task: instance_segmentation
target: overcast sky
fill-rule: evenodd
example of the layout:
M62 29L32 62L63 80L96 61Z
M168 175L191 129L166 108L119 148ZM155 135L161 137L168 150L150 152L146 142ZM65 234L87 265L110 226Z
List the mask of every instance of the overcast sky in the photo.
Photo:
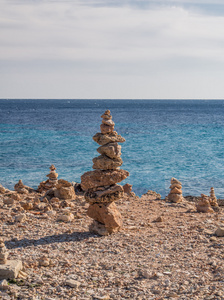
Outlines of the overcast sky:
M100 1L90 0L0 0L0 98L27 98L112 99L224 99L224 0L153 0L104 0Z

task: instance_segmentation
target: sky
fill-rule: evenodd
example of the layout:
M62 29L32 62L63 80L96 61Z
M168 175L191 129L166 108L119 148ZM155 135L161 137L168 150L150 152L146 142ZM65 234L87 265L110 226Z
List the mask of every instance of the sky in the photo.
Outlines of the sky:
M0 98L41 99L224 99L224 0L218 0L86 0L0 0Z

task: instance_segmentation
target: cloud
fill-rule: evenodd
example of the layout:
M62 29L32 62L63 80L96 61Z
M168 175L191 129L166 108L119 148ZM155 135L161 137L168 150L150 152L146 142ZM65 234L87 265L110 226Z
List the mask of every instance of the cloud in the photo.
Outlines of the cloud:
M17 92L28 97L62 97L74 98L79 97L83 98L112 97L119 98L123 95L145 98L157 97L168 98L189 94L189 89L192 85L192 94L199 98L202 93L201 85L205 87L204 97L208 88L208 81L217 75L222 76L224 60L224 17L200 13L196 10L190 10L183 7L184 1L168 1L170 5L164 5L165 1L159 1L160 5L155 5L155 1L148 1L152 4L149 8L136 7L147 1L124 1L125 5L110 5L111 1L95 1L79 1L16 1L4 2L0 6L1 43L0 48L0 73L2 77L0 97L16 97ZM218 79L216 85L216 97L222 94L223 89ZM187 1L193 4L208 4L212 1ZM201 78L198 90L195 82L196 78ZM23 81L29 83L25 92ZM52 91L53 82L57 82L57 87ZM174 87L174 82L179 82L178 87ZM219 0L214 3L220 4Z

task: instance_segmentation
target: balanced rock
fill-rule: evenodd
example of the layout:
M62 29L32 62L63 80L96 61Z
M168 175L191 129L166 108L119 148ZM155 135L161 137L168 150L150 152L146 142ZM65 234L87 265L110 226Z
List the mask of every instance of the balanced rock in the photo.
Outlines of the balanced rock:
M116 170L97 170L91 171L84 173L81 177L81 188L85 191L89 189L92 189L103 186L110 186L120 182L125 179L129 176L129 172L125 170L119 169L121 170L114 169Z
M84 192L85 199L90 205L87 213L89 217L93 218L93 223L89 226L90 231L102 235L107 235L119 231L122 225L122 217L115 204L114 201L118 200L125 194L122 186L117 184L129 176L129 172L119 169L123 162L121 158L121 146L117 144L126 140L114 131L114 122L112 121L112 117L109 110L106 110L102 117L102 123L100 127L101 132L94 135L93 140L101 146L97 150L101 155L93 159L93 167L94 171L84 173L81 177L81 188Z
M210 200L208 196L203 194L201 194L201 197L199 201L196 206L198 212L207 213L213 213L214 211L211 206L210 204Z
M91 204L94 203L110 203L115 201L118 200L123 197L124 193L123 188L122 186L116 184L108 187L100 187L95 190L91 190L91 189L86 192L85 192L84 196L86 201Z
M97 150L101 155L105 155L110 158L113 159L119 158L121 155L121 146L117 143L111 143L104 145L98 148Z
M118 135L116 131L111 132L113 133L107 134L98 133L93 136L93 140L99 144L100 145L104 145L110 143L118 142L122 143L125 142L125 139L119 135Z
M218 207L219 206L217 200L217 199L215 195L214 189L215 188L211 187L210 194L210 205L213 207Z
M182 186L181 182L174 178L172 178L171 181L170 192L168 196L168 200L172 202L177 203L182 202L183 198L182 193Z
M93 169L109 170L113 170L119 168L122 164L123 162L121 158L117 158L113 159L110 158L105 155L101 155L93 159Z
M117 208L115 203L101 204L96 204L96 203L90 205L87 212L87 215L92 218L96 221L102 224L105 224L105 227L110 234L114 232L116 232L121 228L122 224L122 218L120 213Z

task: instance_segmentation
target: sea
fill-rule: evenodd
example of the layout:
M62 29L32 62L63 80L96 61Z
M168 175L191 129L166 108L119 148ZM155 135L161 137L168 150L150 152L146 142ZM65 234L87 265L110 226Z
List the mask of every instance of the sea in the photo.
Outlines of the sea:
M164 197L169 193L170 179L174 177L181 181L183 186L183 195L193 195L208 194L213 186L217 197L224 199L224 101L220 100L83 100L28 100L20 99L14 100L0 99L0 183L11 190L20 178L25 185L36 188L41 181L46 180L50 165L55 164L60 179L76 182L80 182L80 178L83 173L92 170L92 159L100 154L95 150L100 146L91 139L95 133L100 132L101 116L106 109L110 109L115 125L115 130L127 140L122 145L123 169L129 171L130 175L122 184L129 183L133 185L133 191L139 196L150 190L156 191Z

